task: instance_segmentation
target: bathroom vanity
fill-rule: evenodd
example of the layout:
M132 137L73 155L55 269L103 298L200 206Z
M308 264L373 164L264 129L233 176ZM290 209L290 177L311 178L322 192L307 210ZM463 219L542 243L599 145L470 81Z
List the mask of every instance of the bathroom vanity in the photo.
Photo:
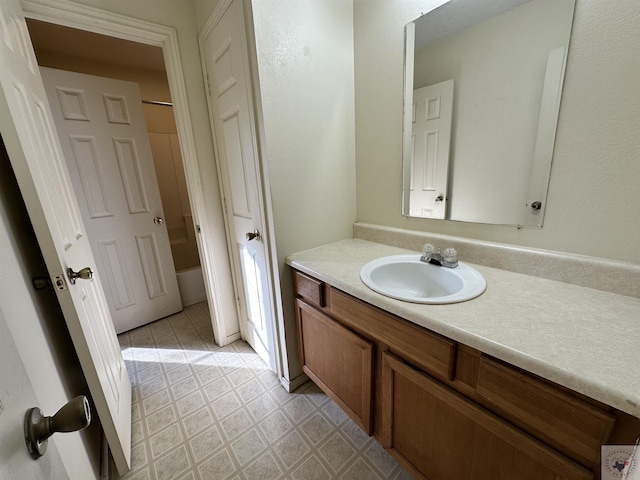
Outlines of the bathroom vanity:
M487 280L487 292L471 301L447 305L420 305L387 298L368 289L359 279L360 268L371 259L408 251L354 238L290 256L286 262L292 267L300 359L304 372L330 396L364 431L373 436L415 477L432 480L561 479L570 480L600 478L601 444L633 444L640 433L640 390L635 373L634 341L611 342L624 331L639 334L640 300L634 298L476 265Z

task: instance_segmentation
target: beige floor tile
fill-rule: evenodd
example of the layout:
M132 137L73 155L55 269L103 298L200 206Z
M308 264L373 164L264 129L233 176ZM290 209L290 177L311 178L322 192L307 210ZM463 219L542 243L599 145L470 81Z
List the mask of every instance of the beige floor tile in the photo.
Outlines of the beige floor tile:
M331 475L325 468L315 455L311 455L302 465L292 472L292 477L296 480L324 480L331 479Z
M197 463L211 454L225 443L216 427L213 427L206 430L200 435L192 439L189 443L191 451L196 462Z
M173 405L168 405L161 409L146 417L146 424L148 433L152 435L153 434L161 430L167 426L173 423L177 422L177 416Z
M318 450L327 464L332 468L333 472L337 472L341 470L344 465L355 455L355 451L340 433L336 432L322 445L320 446Z
M182 435L177 424L174 424L155 434L150 436L150 440L152 455L154 459L183 443Z
M227 450L224 449L199 466L199 471L202 479L207 479L224 480L230 477L237 471L236 467Z
M335 428L321 413L317 412L300 426L300 431L303 432L313 445L317 444L324 440L329 434L333 432Z
M240 465L245 465L259 454L266 449L267 445L260 435L257 429L254 428L245 433L239 438L231 443L232 450Z
M265 437L270 442L275 442L292 428L294 426L281 411L277 411L263 420L262 420L259 425Z
M182 423L184 427L187 437L191 437L198 433L204 429L211 428L214 423L213 417L206 406L182 418Z
M242 409L240 409L221 421L220 424L228 440L232 440L234 439L252 426L252 422L248 414Z
M158 480L168 480L175 479L189 468L192 467L185 447L183 446L174 450L167 455L159 459L154 463L155 471L155 478Z
M308 382L293 393L286 392L275 375L247 343L240 341L221 347L214 345L207 304L198 304L186 308L183 312L120 335L119 339L132 384L132 470L121 480L331 480L407 480L411 478L384 449L368 436L330 399L315 384Z
M312 450L309 446L296 430L295 430L274 445L273 448L276 453L286 468L289 469L295 464L301 460L305 455Z
M372 467L368 464L360 457L343 475L340 479L349 480L380 480L380 477L376 473Z
M246 467L243 473L247 480L262 480L271 479L276 480L281 476L283 472L270 452L266 452L254 462Z
M205 399L202 393L198 390L184 397L177 400L176 404L181 416L185 416L199 408L205 404Z
M267 392L263 392L263 393L255 399L246 404L248 410L255 420L259 420L270 414L277 408L277 404L275 402Z

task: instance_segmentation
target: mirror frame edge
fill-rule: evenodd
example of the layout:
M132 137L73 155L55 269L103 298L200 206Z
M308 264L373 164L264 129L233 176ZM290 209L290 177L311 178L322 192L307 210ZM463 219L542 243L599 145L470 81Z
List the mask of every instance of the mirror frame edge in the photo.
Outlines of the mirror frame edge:
M412 136L412 132L407 130L407 125L412 125L413 94L409 100L407 92L413 92L413 87L414 67L413 62L407 62L407 58L413 58L415 54L415 21L405 24L404 39L405 44L404 59L404 80L403 103L403 123L402 130L403 134L402 147L403 170L402 199L402 215L410 218L411 164Z

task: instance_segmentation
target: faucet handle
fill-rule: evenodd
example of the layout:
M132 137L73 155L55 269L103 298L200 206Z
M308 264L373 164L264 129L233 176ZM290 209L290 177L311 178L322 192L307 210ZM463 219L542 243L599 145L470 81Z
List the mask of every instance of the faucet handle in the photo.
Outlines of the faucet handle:
M434 245L428 243L424 245L423 244L422 250L423 256L430 258L433 254L437 254L440 253L440 249L435 247Z
M454 248L450 247L443 250L443 257L446 262L451 263L457 263L457 252Z

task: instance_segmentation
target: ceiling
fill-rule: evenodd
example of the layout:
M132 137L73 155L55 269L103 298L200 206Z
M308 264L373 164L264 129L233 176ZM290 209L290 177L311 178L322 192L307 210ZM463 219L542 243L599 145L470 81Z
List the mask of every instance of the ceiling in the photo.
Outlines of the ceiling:
M161 71L165 70L162 51L160 47L146 45L90 32L31 19L27 19L28 28L37 57L40 52L64 53L68 55L121 65Z
M415 50L419 50L449 35L463 30L469 27L527 3L532 0L451 0L415 20L416 27L415 34Z

